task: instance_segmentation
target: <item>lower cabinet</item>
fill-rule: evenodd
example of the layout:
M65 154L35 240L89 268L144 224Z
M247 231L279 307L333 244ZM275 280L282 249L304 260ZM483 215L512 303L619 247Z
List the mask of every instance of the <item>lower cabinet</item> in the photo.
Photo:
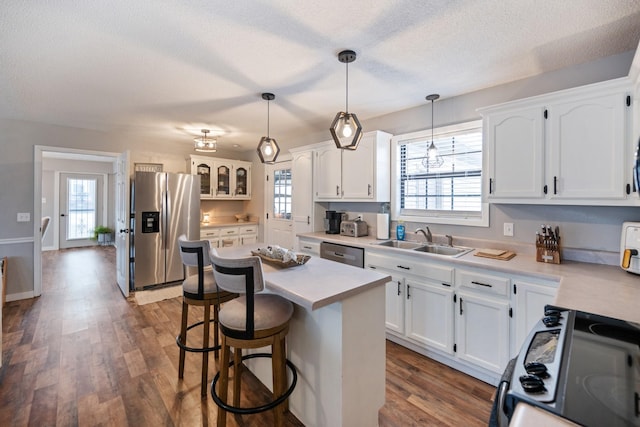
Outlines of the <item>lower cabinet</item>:
M210 241L211 247L215 248L230 247L254 243L257 241L258 229L258 225L245 225L243 226L228 226L210 227L202 228L200 233L201 239L206 239Z
M457 357L496 373L502 373L509 359L509 302L473 294L468 292L460 291L457 295L456 337L457 351Z
M454 326L453 303L454 292L449 285L430 283L407 278L406 283L407 301L406 308L406 337L447 354L453 354L454 342Z
M410 256L366 249L365 254L365 267L391 276L391 280L386 283L386 326L388 335L394 340L424 354L485 381L497 383L509 360L517 354L522 343L534 324L542 317L545 304L553 304L557 286L556 282L527 277L525 281L518 276L486 269L463 266L456 268L456 264L438 260L431 261L421 257Z
M498 374L503 372L509 360L511 315L509 295L510 278L505 276L490 274L476 270L456 269L457 304L456 331L457 357Z

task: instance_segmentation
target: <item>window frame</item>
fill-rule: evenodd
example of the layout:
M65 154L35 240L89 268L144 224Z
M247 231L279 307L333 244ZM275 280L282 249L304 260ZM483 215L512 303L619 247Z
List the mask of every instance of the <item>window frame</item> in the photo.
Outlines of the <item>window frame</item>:
M483 193L482 174L486 166L485 157L485 146L482 119L458 124L434 128L433 133L434 138L450 132L461 132L472 129L479 129L483 135L482 152L481 190L481 210L476 214L463 213L450 211L439 211L417 210L405 210L416 214L410 214L401 210L400 174L400 145L411 140L422 139L431 139L432 129L427 129L410 133L392 136L391 141L391 219L395 221L415 222L439 224L474 226L479 227L489 227L489 206Z

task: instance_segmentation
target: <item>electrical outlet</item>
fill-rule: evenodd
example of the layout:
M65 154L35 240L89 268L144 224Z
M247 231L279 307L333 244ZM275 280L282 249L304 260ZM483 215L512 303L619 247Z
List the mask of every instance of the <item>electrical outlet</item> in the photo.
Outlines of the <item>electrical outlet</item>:
M17 213L17 222L29 222L30 220L30 213L28 212L26 213Z
M514 237L514 224L512 223L504 223L503 226L504 230L503 232L504 236Z

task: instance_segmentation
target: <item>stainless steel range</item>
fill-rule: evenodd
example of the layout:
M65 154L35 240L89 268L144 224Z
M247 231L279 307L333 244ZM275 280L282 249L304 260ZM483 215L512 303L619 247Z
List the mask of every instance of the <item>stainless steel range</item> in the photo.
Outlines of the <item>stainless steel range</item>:
M534 328L525 342L518 357L511 361L499 386L490 425L507 425L518 402L524 402L538 407L585 426L598 426L617 427L640 426L640 325L592 314L548 306L543 317Z

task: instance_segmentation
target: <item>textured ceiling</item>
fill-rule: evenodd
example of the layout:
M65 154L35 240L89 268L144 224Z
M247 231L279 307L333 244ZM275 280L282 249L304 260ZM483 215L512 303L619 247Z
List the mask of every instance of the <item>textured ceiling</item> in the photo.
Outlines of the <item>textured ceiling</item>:
M640 39L640 0L395 0L326 0L320 1L280 0L169 0L85 1L55 0L43 1L3 0L0 10L0 117L19 119L172 140L187 145L203 126L221 134L220 145L252 149L266 132L267 104L259 95L267 90L277 96L270 106L271 136L279 140L327 129L336 112L345 108L345 65L337 61L337 52L347 48L357 51L358 59L349 66L349 108L362 120L425 104L425 95L435 92L446 98L635 49Z

